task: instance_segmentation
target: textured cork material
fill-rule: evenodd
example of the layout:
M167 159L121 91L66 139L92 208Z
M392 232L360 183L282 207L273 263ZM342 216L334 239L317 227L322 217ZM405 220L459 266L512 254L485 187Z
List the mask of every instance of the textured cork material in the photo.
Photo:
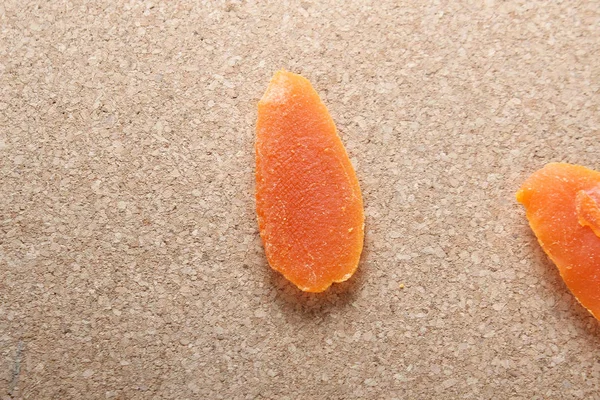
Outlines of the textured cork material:
M18 1L0 1L0 399L22 399L600 399L599 323L577 303L537 244L513 195L526 176L550 161L567 161L600 170L600 3L596 1L276 1L268 2ZM365 203L366 223L365 249L356 276L320 295L302 293L267 266L257 229L254 199L254 133L257 103L274 71L284 68L309 78L330 110L359 177Z

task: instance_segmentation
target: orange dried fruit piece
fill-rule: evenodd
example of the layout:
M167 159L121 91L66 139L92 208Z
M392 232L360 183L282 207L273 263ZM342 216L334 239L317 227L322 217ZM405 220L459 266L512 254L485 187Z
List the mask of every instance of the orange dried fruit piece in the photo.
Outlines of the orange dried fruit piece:
M258 104L258 114L255 149L256 153L256 204L259 228L267 259L271 267L280 272L301 290L309 292L323 292L333 283L345 281L351 277L357 268L363 245L364 233L364 218L362 197L357 177L328 110L308 80L299 75L282 70L274 75L264 95Z
M596 318L600 320L600 173L582 166L560 163L551 163L536 172L524 182L517 194L517 200L525 206L529 223L543 249L558 268L562 278L569 289L583 306L591 312Z

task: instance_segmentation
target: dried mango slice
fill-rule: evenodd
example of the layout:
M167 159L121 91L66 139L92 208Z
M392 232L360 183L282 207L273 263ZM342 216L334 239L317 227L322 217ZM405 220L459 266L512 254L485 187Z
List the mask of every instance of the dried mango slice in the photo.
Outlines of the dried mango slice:
M260 233L270 266L281 273L301 290L309 292L320 292L325 290L334 282L341 282L350 278L357 268L363 245L364 233L364 219L362 195L356 175L329 112L308 80L299 75L281 70L274 75L264 95L258 104L258 114L255 149L256 153L256 205Z
M561 275L567 286L581 304L591 312L596 318L600 320L600 172L580 166L563 163L552 163L539 170L524 182L517 194L517 200L525 206L528 220L543 249L557 266Z

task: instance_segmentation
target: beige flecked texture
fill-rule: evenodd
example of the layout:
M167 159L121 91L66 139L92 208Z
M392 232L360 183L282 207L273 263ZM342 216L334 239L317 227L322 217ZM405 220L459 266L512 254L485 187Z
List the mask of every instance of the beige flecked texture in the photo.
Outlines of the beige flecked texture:
M0 399L40 399L594 399L600 398L600 325L575 301L537 244L513 195L524 178L549 161L567 161L600 170L600 3L596 1L276 1L268 2L18 1L0 1ZM281 67L302 74L311 81L328 106L357 171L363 191L367 223L364 255L356 276L320 295L303 294L268 268L258 235L253 196L255 107L273 72Z

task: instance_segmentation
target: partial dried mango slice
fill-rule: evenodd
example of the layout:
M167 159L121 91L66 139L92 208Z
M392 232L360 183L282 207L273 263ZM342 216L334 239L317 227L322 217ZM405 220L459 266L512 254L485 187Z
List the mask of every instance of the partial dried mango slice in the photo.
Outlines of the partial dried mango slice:
M275 74L258 105L258 116L255 147L256 155L256 205L260 233L270 266L281 273L301 290L309 292L320 292L325 290L334 282L341 282L350 278L357 268L364 241L364 219L362 195L356 175L329 112L308 80L299 75L282 70Z
M582 305L590 311L599 320L600 318L600 172L580 166L562 163L552 163L539 170L524 182L517 194L517 200L525 206L528 220L543 249L554 262L567 286Z

